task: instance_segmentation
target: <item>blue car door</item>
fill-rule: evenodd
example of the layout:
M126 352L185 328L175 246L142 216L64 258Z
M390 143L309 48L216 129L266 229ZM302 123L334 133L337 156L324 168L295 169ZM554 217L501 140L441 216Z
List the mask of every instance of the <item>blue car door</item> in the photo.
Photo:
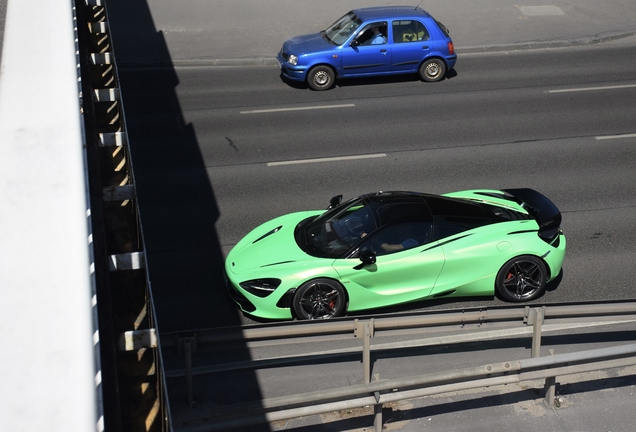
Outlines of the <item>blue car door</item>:
M387 22L376 22L365 25L357 34L348 45L344 47L341 54L342 74L344 76L369 75L389 73L391 69L391 50L388 38L388 27Z
M392 22L392 34L393 42L392 46L391 69L394 72L417 72L422 61L426 57L433 47L433 41L430 40L430 34L424 25L419 20L396 20Z

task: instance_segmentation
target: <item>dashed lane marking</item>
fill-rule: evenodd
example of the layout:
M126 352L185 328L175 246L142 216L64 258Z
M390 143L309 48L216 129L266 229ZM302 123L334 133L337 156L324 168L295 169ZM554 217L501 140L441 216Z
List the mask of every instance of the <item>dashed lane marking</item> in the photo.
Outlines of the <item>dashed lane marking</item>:
M299 160L293 160L267 163L267 166L275 166L290 165L299 164L316 163L331 162L351 160L355 160L386 157L387 155L384 153L379 153L377 154L358 155L350 156L335 157L325 158L307 159Z
M245 111L240 111L240 114L252 114L269 113L278 112L301 111L306 110L329 109L346 108L355 106L355 104L342 104L338 105L328 105L312 106L289 108L284 108L268 109Z

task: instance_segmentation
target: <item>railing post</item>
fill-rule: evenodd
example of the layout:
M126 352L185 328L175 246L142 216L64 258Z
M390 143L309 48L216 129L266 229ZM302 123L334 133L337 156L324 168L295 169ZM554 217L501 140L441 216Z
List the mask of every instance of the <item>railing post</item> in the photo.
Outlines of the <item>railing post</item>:
M183 352L185 357L185 371L187 394L187 401L188 405L192 408L196 407L196 401L194 400L193 391L192 368L192 353L196 351L196 337L195 336L189 337L180 338L178 346L179 350Z
M374 406L374 428L375 432L381 432L382 430L382 422L383 424L382 417L382 404L380 403L376 403ZM377 402L379 402L380 397L380 393L376 391L374 394L376 401Z
M371 381L371 365L370 342L370 338L373 337L374 325L374 319L362 322L355 320L355 337L363 337L363 380L365 384L369 384Z
M527 323L533 325L533 332L531 353L531 357L534 358L540 357L541 339L541 328L544 320L545 312L545 307L535 308L529 309L529 313L527 317Z
M538 308L526 309L526 315L527 323L533 325L533 331L531 355L532 358L536 358L540 357L541 339L541 330L545 315L545 306ZM547 405L551 407L554 406L555 396L556 376L546 377L544 383L545 401ZM554 351L550 349L550 354L553 355Z
M544 386L545 396L545 400L548 406L552 407L555 403L555 396L556 376L546 377ZM554 355L554 350L550 349L550 355Z

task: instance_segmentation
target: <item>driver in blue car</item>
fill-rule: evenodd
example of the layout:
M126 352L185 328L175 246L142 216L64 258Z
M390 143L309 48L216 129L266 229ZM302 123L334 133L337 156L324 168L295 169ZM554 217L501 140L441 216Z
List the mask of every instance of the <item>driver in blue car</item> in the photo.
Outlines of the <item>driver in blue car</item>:
M374 34L372 38L371 39L371 45L381 44L385 44L387 41L386 37L381 33L379 27L375 26L376 27L372 27L373 34Z

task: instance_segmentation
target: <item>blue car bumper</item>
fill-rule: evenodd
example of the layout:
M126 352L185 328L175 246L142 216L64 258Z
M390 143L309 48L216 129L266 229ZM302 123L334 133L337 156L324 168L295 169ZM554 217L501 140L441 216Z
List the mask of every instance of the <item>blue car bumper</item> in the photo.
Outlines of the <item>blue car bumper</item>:
M306 77L307 67L305 66L296 66L292 65L285 60L279 52L277 58L278 64L282 75L291 80L298 81L305 81Z
M447 64L447 68L448 70L453 69L456 63L457 59L457 55L453 55L451 56L447 56L444 58Z

